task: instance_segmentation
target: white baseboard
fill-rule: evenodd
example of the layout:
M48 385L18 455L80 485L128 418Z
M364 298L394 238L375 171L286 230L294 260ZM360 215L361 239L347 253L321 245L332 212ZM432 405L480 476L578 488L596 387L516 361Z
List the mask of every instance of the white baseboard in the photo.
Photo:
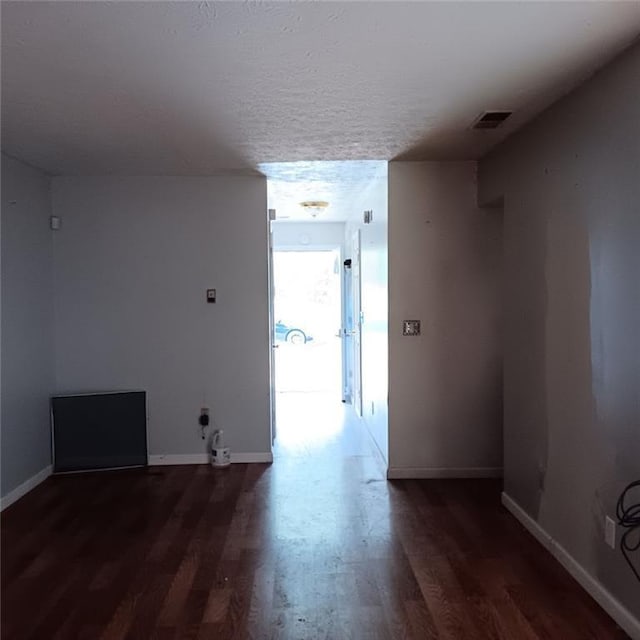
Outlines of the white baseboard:
M382 474L386 476L388 469L388 461L386 458L366 420L363 420L362 423L369 439L373 457L376 461Z
M14 489L5 496L0 499L0 511L5 509L25 495L41 483L52 474L52 466L49 465Z
M502 503L509 512L547 549L574 578L633 640L640 640L640 621L628 610L597 580L589 573L551 536L511 498L503 491L502 496Z
M208 454L203 453L199 454L174 454L148 455L148 464L151 466L177 465L209 464L210 460ZM273 458L272 453L268 452L261 452L257 453L231 453L231 463L273 463Z
M209 462L208 455L204 453L200 454L186 454L168 455L170 454L152 455L148 455L148 464L151 466L182 465L205 464Z
M231 453L231 463L273 463L273 456L271 452L253 453Z
M503 469L499 467L442 468L420 467L390 467L387 472L387 479L448 479L483 478L500 478L503 474Z

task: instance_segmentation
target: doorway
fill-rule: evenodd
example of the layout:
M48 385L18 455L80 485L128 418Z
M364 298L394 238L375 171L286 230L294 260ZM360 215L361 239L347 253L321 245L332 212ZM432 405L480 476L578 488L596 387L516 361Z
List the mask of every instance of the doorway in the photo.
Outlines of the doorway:
M274 457L307 456L316 463L321 459L339 460L349 456L370 456L372 444L387 459L387 346L388 328L387 289L387 163L376 161L346 161L342 162L276 163L260 165L267 178L267 206L269 213L269 247L271 354L271 431ZM310 297L301 285L310 280L301 276L303 269L293 256L280 256L281 252L313 255L337 250L341 252L331 258L332 276L341 309L336 305L327 328L310 326L328 313L301 314L301 304L281 292L282 259L289 261L285 277L299 280L299 301ZM322 356L322 332L333 346L333 357ZM290 304L283 309L281 302L285 297Z
M308 247L303 250L291 250L273 249L273 303L274 333L273 337L275 405L278 445L290 448L319 444L332 437L339 425L332 415L320 420L306 418L303 427L299 416L309 414L308 407L322 407L323 411L336 412L341 410L343 383L343 369L341 341L342 291L341 274L342 250L340 246L321 248Z

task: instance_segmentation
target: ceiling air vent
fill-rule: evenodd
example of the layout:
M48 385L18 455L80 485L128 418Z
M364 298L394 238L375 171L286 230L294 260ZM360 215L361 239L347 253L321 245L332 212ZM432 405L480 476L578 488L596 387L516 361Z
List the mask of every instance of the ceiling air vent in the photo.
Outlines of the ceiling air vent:
M511 111L487 111L478 118L472 126L473 129L494 129L500 126L512 113Z

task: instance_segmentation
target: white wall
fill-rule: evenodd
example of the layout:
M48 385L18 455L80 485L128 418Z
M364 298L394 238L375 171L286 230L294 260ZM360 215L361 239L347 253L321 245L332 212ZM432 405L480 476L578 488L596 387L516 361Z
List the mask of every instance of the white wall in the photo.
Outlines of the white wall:
M2 155L1 280L2 291L1 332L1 493L3 497L51 464L49 396L53 389L53 328L52 232L49 227L50 205L50 180L48 176L10 157Z
M345 223L333 223L317 221L311 222L299 222L277 221L272 225L274 249L288 249L305 250L305 248L343 246Z
M62 219L62 228L54 239L56 378L57 391L140 388L148 391L149 447L151 455L202 454L205 450L197 423L200 407L209 406L234 453L270 452L269 348L267 270L266 181L260 177L173 178L60 178L53 179L53 209ZM217 288L217 304L205 303L205 289Z
M484 159L480 165L480 197L486 203L504 196L505 238L505 491L581 565L640 619L640 588L619 552L604 544L604 515L615 517L616 498L627 483L640 479L640 138L640 45L635 46Z
M348 253L354 231L360 229L361 255L361 308L363 315L361 347L362 355L362 418L384 460L389 462L388 441L388 268L388 207L387 192L388 179L385 165L384 171L370 182L369 187L359 193L353 209L360 212L358 220L349 222L346 228L346 258L351 257ZM363 224L362 217L365 210L373 210L373 223Z
M476 165L472 162L391 162L389 169L389 477L410 477L448 475L499 474L502 466L501 399L500 278L501 270L501 216L476 207ZM422 334L417 337L403 337L401 324L404 319L422 320Z

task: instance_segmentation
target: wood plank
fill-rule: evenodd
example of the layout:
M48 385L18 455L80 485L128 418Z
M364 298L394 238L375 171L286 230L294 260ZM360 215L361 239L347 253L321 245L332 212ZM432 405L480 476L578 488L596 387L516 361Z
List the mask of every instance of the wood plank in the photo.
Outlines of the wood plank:
M624 634L546 551L500 506L500 484L493 480L386 481L366 456L346 457L307 454L268 465L234 465L224 472L204 465L51 478L2 514L2 638L110 639L226 638L235 640L285 638L324 639L551 640L622 640Z

